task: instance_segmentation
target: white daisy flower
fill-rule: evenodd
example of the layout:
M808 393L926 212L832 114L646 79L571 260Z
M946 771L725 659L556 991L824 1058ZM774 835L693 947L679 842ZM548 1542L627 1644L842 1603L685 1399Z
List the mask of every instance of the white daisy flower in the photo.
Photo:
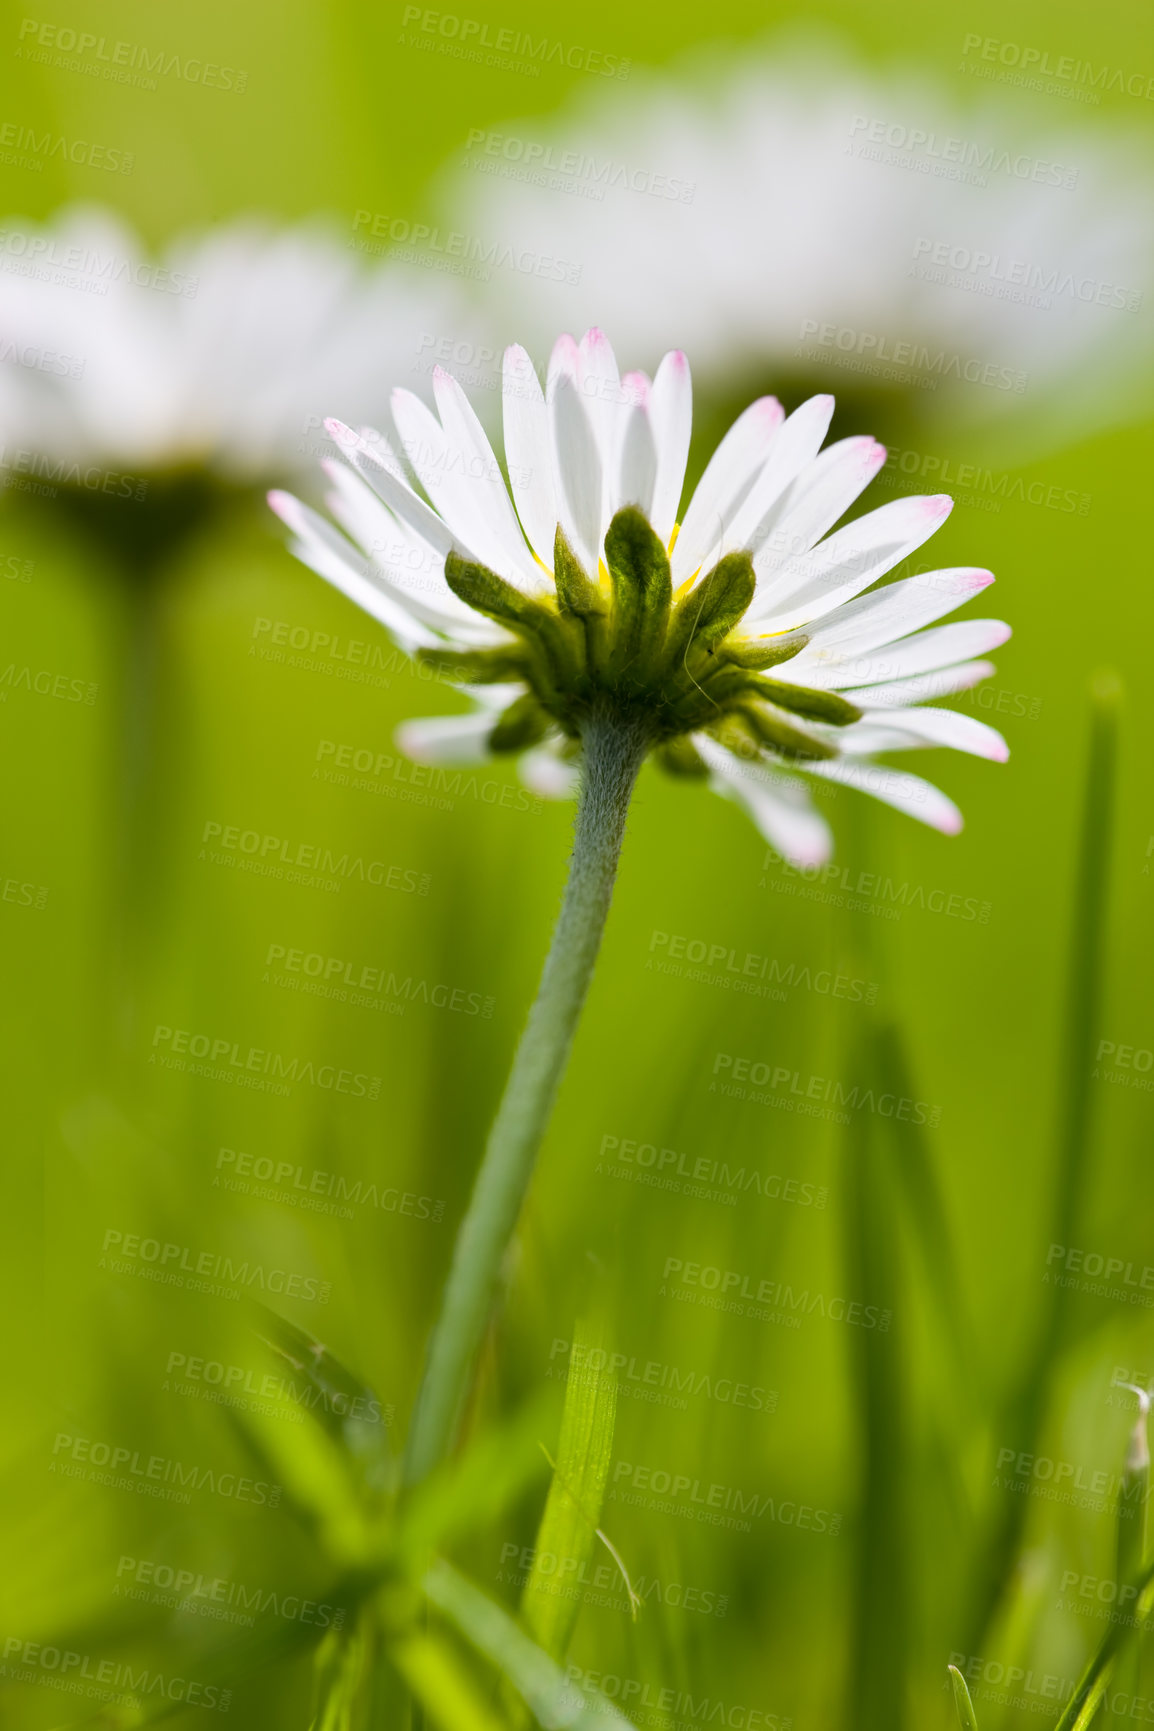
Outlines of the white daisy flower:
M434 375L436 414L405 389L393 392L393 418L419 493L398 453L383 435L328 423L345 462L326 462L334 524L282 491L269 501L293 532L296 555L381 622L405 648L462 682L475 703L470 714L408 722L399 736L408 753L426 762L474 761L491 753L517 753L529 783L544 793L568 792L585 722L596 705L641 723L656 759L670 771L698 776L745 807L770 844L795 863L823 863L832 849L828 826L809 801L805 776L858 788L949 835L962 828L957 806L925 779L874 761L877 753L945 746L1002 762L1008 751L1000 735L976 718L934 706L934 700L967 689L994 670L982 656L1008 639L1009 627L994 619L935 624L994 581L989 571L956 567L874 586L929 539L952 509L947 496L901 498L835 529L883 463L885 450L868 436L822 446L834 407L831 396L814 396L788 416L772 396L752 403L723 438L683 512L679 511L691 431L691 377L684 353L667 353L652 380L638 371L621 376L609 340L596 329L556 341L543 390L524 349L512 346L504 359L504 449L509 485L464 391L446 371Z
M198 472L244 486L310 468L327 445L320 416L336 409L352 420L377 414L398 374L415 370L424 341L469 328L451 283L421 271L419 284L399 267L369 267L323 223L282 228L243 219L173 241L157 259L116 215L97 207L75 207L44 226L11 219L0 232L0 329L7 353L34 359L0 368L0 436L8 446L44 454L46 478L69 477L73 467L97 466L137 476Z

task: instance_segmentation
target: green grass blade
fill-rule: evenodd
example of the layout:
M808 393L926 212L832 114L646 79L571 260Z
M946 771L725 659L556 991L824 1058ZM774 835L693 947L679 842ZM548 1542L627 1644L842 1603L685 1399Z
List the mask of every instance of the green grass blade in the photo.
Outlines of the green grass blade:
M959 1670L951 1664L948 1669L952 1683L954 1699L961 1731L978 1731L977 1718L965 1679Z
M1099 675L1091 686L1091 724L1077 875L1074 892L1063 1046L1056 1096L1061 1102L1056 1139L1057 1149L1050 1242L1074 1244L1090 1143L1094 1043L1099 1025L1117 751L1118 682L1113 675ZM1045 1415L1053 1368L1065 1343L1070 1291L1057 1283L1046 1288L1048 1297L1027 1362L1011 1396L999 1431L1016 1453L1035 1453ZM1001 1499L979 1552L966 1652L983 1652L992 1623L1002 1602L1021 1540L1029 1499L1012 1495Z
M856 1408L860 1488L851 1620L851 1652L845 1719L857 1731L900 1731L906 1719L906 1673L909 1651L909 1559L911 1550L907 1501L910 1466L900 1329L848 1330ZM901 1316L898 1245L888 1140L879 1124L855 1113L845 1133L846 1276L850 1289L864 1301ZM872 1037L862 1050L876 1068L876 1045Z
M1133 1621L1112 1623L1099 1647L1088 1663L1077 1686L1056 1725L1055 1731L1084 1731L1091 1723L1111 1680L1116 1663L1125 1653L1154 1610L1154 1563L1144 1568L1137 1581L1138 1593Z
M1141 1574L1147 1555L1146 1525L1150 1467L1147 1427L1150 1398L1145 1389L1132 1385L1123 1385L1136 1395L1140 1409L1131 1431L1117 1498L1115 1568L1114 1579L1120 1592L1131 1587ZM1116 1673L1117 1684L1129 1695L1136 1695L1140 1688L1141 1653L1136 1648L1127 1655Z
M257 1331L263 1342L313 1391L308 1407L321 1424L360 1464L360 1470L373 1490L386 1489L391 1473L386 1412L373 1389L333 1356L326 1346L267 1307L260 1304Z
M973 1390L973 1352L953 1242L930 1143L923 1127L912 1119L891 1121L895 1178L911 1222L910 1242L918 1256L926 1288L935 1307L938 1331L951 1350L956 1371L950 1382L960 1390ZM900 1027L892 1022L879 1027L876 1040L880 1075L887 1092L895 1093L899 1099L917 1099L917 1091Z
M1115 1580L1121 1585L1137 1579L1146 1561L1146 1521L1150 1466L1147 1427L1150 1398L1145 1390L1131 1385L1122 1385L1134 1392L1139 1402L1139 1412L1132 1429L1118 1495Z
M497 1717L480 1693L476 1683L446 1641L434 1634L414 1634L391 1644L388 1656L423 1708L429 1720L442 1731L507 1731L506 1721Z
M352 1731L354 1709L365 1673L367 1660L367 1642L363 1630L355 1629L348 1632L330 1634L320 1646L315 1663L314 1706L309 1731Z
M545 1468L538 1439L545 1424L545 1400L531 1400L509 1421L475 1435L463 1453L437 1470L413 1492L403 1512L396 1542L397 1555L408 1565L423 1568L430 1553L493 1524Z
M572 1367L588 1355L575 1352L571 1355L556 1461L543 1515L537 1531L533 1565L522 1595L520 1616L541 1649L560 1662L568 1649L579 1610L579 1600L556 1592L556 1560L561 1558L570 1577L579 1580L598 1543L600 1518L611 1461L616 1409L616 1387L611 1378L587 1377ZM574 1342L585 1348L601 1343L600 1338L581 1321L575 1327Z
M577 1691L554 1661L520 1627L504 1609L445 1562L438 1562L424 1577L424 1588L430 1600L519 1695L545 1731L632 1731L632 1724L604 1697Z

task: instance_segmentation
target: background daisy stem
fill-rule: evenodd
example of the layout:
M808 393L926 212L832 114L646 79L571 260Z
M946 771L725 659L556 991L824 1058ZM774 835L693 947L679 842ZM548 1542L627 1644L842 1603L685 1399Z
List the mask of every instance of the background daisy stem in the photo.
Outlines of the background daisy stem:
M431 1338L406 1450L405 1479L411 1486L426 1477L450 1451L486 1327L505 1255L516 1225L567 1060L596 961L610 905L631 794L650 741L643 724L606 710L592 714L584 727L582 775L569 875L538 992L520 1041L464 1219L459 1230L439 1315Z

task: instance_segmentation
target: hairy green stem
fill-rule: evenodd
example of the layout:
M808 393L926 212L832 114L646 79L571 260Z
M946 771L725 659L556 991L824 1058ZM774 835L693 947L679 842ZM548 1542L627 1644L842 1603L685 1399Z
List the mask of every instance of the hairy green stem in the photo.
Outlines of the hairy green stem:
M567 1060L597 957L610 903L632 790L650 740L641 720L602 709L591 714L583 731L583 769L569 877L538 991L517 1051L456 1244L439 1315L428 1347L424 1373L409 1433L404 1474L408 1486L423 1480L450 1450L495 1295L506 1250L513 1235Z

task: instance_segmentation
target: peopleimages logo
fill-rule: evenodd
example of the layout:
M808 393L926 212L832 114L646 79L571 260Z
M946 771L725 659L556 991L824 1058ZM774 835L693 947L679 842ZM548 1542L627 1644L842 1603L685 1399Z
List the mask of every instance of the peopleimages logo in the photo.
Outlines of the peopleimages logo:
M577 1376L593 1386L613 1385L619 1394L685 1410L685 1395L703 1395L722 1403L760 1412L776 1412L777 1392L694 1369L651 1360L641 1365L636 1356L555 1338L551 1345L546 1375ZM553 1362L561 1356L564 1369Z
M55 1437L49 1471L68 1469L75 1462L80 1468L107 1469L99 1472L68 1471L67 1476L78 1477L87 1476L97 1482L187 1504L190 1500L189 1490L204 1490L230 1500L272 1509L278 1507L283 1491L281 1485L159 1455L143 1456L139 1449L61 1432ZM173 1495L164 1495L171 1488Z
M181 81L223 91L243 92L247 82L247 72L209 60L183 56L166 50L97 35L54 23L25 18L20 26L19 41L26 46L16 49L16 57L88 72L114 82L128 83L151 90L156 90L155 76L172 76ZM84 58L90 57L97 65L83 66ZM73 57L70 65L63 57Z
M939 1106L890 1093L877 1094L873 1088L864 1089L859 1085L848 1086L835 1079L812 1074L802 1085L802 1072L785 1065L772 1066L763 1061L720 1052L715 1055L710 1092L718 1091L731 1097L766 1101L766 1097L749 1091L742 1085L748 1082L754 1090L769 1088L772 1095L787 1084L789 1093L806 1103L869 1111L883 1117L930 1126L940 1123L941 1111ZM843 1113L837 1121L848 1124L849 1118Z
M10 1636L4 1640L3 1661L0 1673L18 1683L48 1683L54 1689L91 1699L135 1705L150 1697L154 1707L164 1701L228 1713L233 1691L211 1684L141 1668L137 1671L132 1664Z
M127 1272L216 1296L236 1296L241 1288L255 1289L279 1296L298 1297L310 1302L328 1303L331 1293L331 1283L280 1268L272 1268L211 1250L196 1251L194 1247L111 1228L104 1232L100 1265L116 1273Z
M259 1586L250 1586L221 1577L207 1577L196 1570L122 1554L117 1565L113 1595L158 1604L171 1609L252 1627L257 1616L269 1615L315 1627L341 1629L347 1615L343 1607Z
M535 40L528 32L500 26L492 33L489 22L409 4L403 10L402 27L416 26L407 44L447 52L480 63L500 65L507 59L511 62L507 69L522 71L539 77L542 64L572 70L589 72L604 77L628 79L632 62L627 58L575 45L565 45L545 37ZM422 34L439 40L427 43L419 41ZM402 31L401 44L407 40Z
M1051 57L1049 50L969 33L964 37L962 71L981 73L980 61L1015 72L1021 81L1033 87L1043 78L1053 78L1087 101L1098 102L1102 91L1125 94L1146 100L1154 100L1154 76L1142 73L1124 73L1122 69L1105 64L1095 67L1093 63L1070 56Z
M327 1064L316 1065L311 1059L292 1058L261 1048L241 1049L238 1043L226 1037L215 1037L158 1023L155 1029L149 1063L160 1061L163 1067L179 1069L263 1090L259 1078L268 1078L270 1091L289 1094L289 1084L299 1082L329 1091L371 1099L380 1097L381 1078ZM206 1063L188 1063L184 1055Z

